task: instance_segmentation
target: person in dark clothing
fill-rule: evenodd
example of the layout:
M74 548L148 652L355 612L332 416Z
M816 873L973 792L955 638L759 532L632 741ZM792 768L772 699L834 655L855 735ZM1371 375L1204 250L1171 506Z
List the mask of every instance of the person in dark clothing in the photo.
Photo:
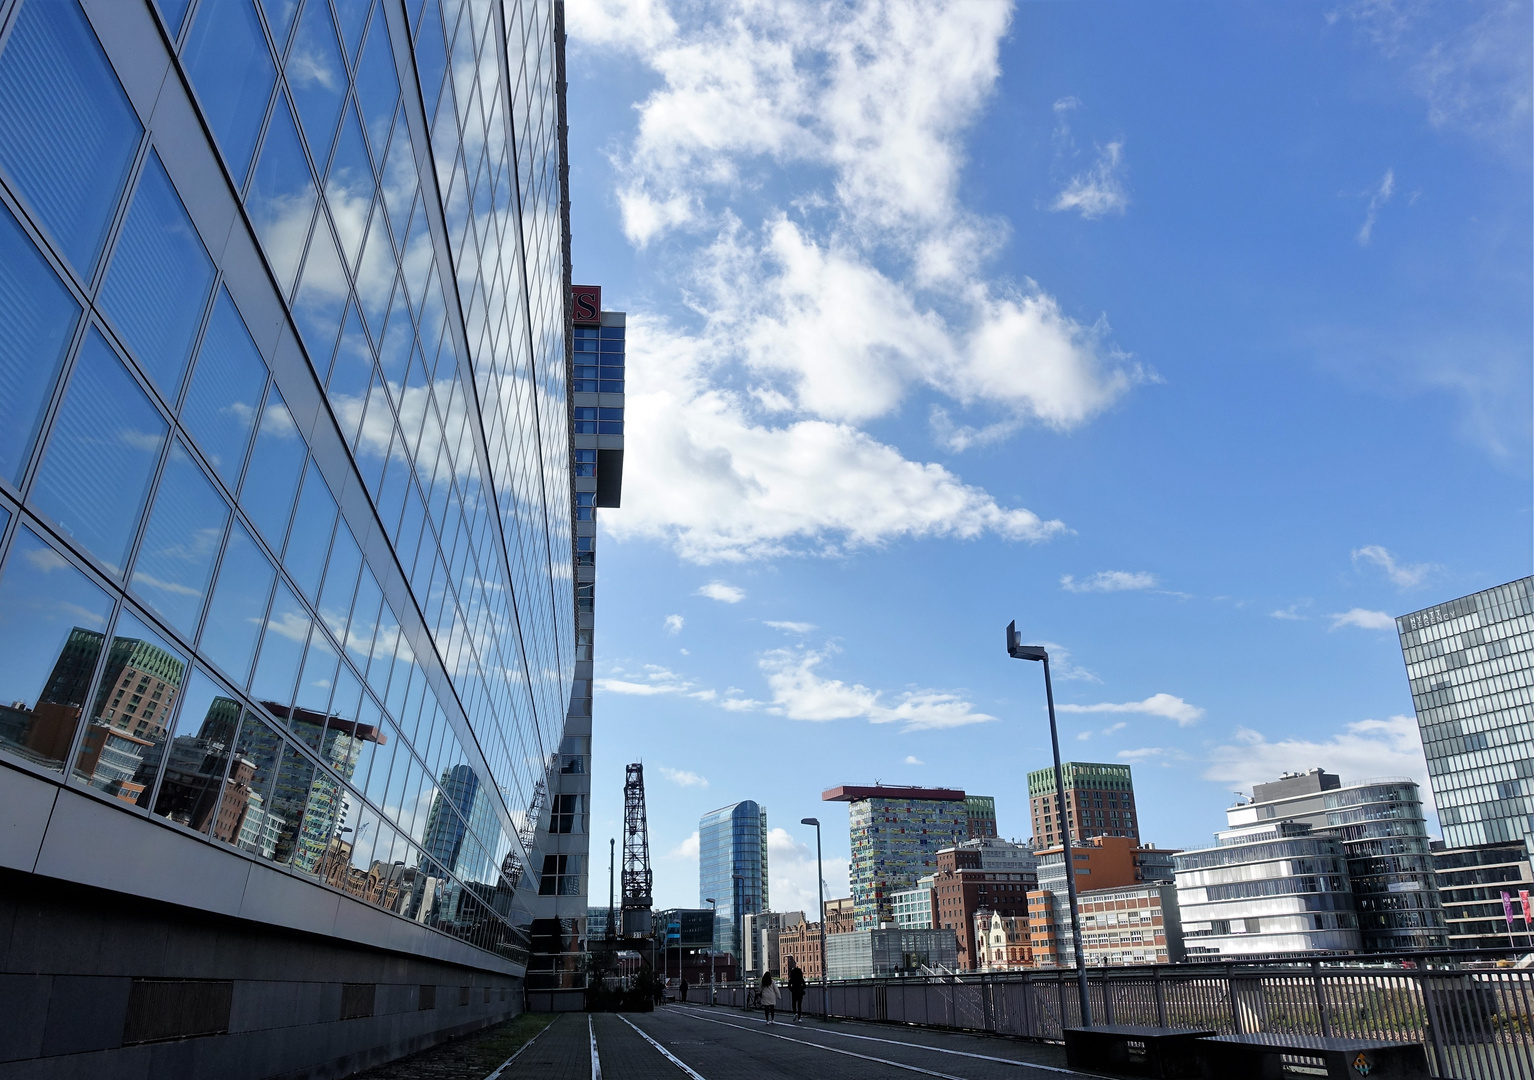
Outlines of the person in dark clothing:
M787 981L792 1003L793 1014L795 1022L799 1023L803 1021L802 1006L806 990L806 983L802 970L797 965L795 961L791 958L789 962L790 968Z
M687 1002L687 998L689 986L688 980L684 977L680 980L679 987L679 992L680 1000L683 1004Z

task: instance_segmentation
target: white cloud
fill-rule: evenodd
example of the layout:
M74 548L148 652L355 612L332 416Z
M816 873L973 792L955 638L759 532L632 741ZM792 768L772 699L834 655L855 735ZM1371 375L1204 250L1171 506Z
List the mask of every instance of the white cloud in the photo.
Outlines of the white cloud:
M1373 230L1379 210L1390 201L1394 194L1395 182L1393 169L1387 169L1379 184L1363 193L1368 199L1365 219L1359 229L1356 238L1360 246L1367 246L1371 243Z
M660 766L658 770L665 779L681 787L701 787L705 788L709 786L709 781L697 773L686 770L681 770Z
M664 621L664 625L667 632L674 635L680 632L683 628L685 624L685 620L683 616L679 614L670 614L665 617Z
M1355 567L1361 560L1373 563L1383 569L1391 582L1401 588L1412 588L1422 583L1435 568L1431 563L1409 564L1398 562L1396 558L1388 549L1378 545L1369 545L1353 551L1352 556Z
M811 632L816 629L815 624L806 622L786 621L775 621L769 620L764 624L770 627L792 633L803 635Z
M1100 571L1085 580L1077 581L1073 575L1064 575L1059 583L1065 590L1078 593L1091 592L1107 592L1152 589L1159 585L1159 578L1154 574L1143 571L1136 572L1116 571Z
M669 541L684 558L703 563L799 553L829 552L877 545L900 538L950 537L968 539L989 532L1014 540L1042 541L1064 531L1063 522L1042 520L1029 510L1004 508L986 492L965 484L941 465L915 463L851 425L806 419L779 425L761 422L742 395L710 385L708 374L714 358L699 340L674 334L663 324L630 314L627 358L631 385L645 388L626 397L629 499L606 520L615 537L644 537Z
M717 580L703 585L696 591L698 595L725 603L734 604L744 599L746 594L742 589Z
M684 860L696 860L699 854L700 846L700 832L694 831L691 835L684 839L662 857L669 859Z
M1091 168L1071 178L1050 207L1056 211L1074 210L1090 220L1113 214L1121 215L1126 212L1129 199L1123 176L1123 141L1115 141L1098 148L1097 159Z
M812 827L805 827L808 840L802 840L780 827L770 827L768 833L769 885L773 909L779 911L803 911L808 920L813 921L818 918L818 895L816 877L816 859ZM848 895L847 859L832 856L824 858L826 900Z
M1355 0L1345 8L1348 15L1386 56L1403 64L1412 90L1427 103L1427 119L1436 128L1465 132L1509 152L1525 153L1531 105L1531 55L1528 45L1533 30L1530 5L1516 0L1472 5L1437 5L1416 0Z
M1394 630L1396 626L1394 618L1383 612L1357 608L1353 608L1346 612L1333 614L1330 617L1332 621L1329 629L1334 630L1347 626L1373 630Z
M1340 775L1346 784L1381 776L1405 775L1421 784L1424 804L1430 806L1432 798L1419 730L1415 718L1397 715L1383 721L1370 719L1348 724L1345 732L1323 742L1294 738L1271 742L1262 733L1238 727L1233 743L1214 748L1209 755L1210 764L1203 775L1207 779L1230 783L1236 788L1250 790L1251 785L1277 779L1282 772L1321 767Z
M1306 600L1292 604L1288 607L1270 612L1270 617L1277 619L1291 621L1305 621L1309 617L1299 612L1301 608L1309 607L1313 601Z
M926 763L913 755L909 755L904 759L904 763L908 765L919 766Z
M1157 693L1142 701L1123 703L1103 703L1088 705L1065 704L1057 706L1057 711L1076 714L1107 713L1133 713L1155 716L1172 720L1182 727L1191 726L1206 714L1204 709L1190 704L1179 697L1164 693Z
M1003 436L1027 422L1065 431L1086 423L1150 376L1109 342L1106 320L1074 314L1031 279L1009 280L985 268L1008 234L1005 221L983 218L959 202L965 136L997 83L999 42L1011 23L1011 5L872 0L828 6L795 0L730 8L593 0L569 8L573 44L610 63L613 49L628 53L651 71L653 90L636 107L636 128L612 152L624 227L635 245L655 244L697 318L685 330L631 310L629 340L630 393L628 411L634 497L608 520L622 533L665 539L689 560L708 561L844 549L909 537L971 537L987 531L1012 539L1043 539L1063 526L1008 507L939 466L912 461L857 426L894 412L919 392L986 415L950 421L939 437L952 449ZM680 230L689 238L665 247L657 243Z
M612 675L594 679L594 686L600 692L639 696L647 696L688 693L696 688L693 683L668 669L657 665L645 665L640 672L628 672L620 668L614 668Z
M1160 761L1164 763L1170 760L1185 760L1186 755L1177 750L1163 747L1143 747L1141 748L1127 749L1117 752L1116 757L1120 760L1134 762Z
M977 710L973 704L952 692L924 689L904 691L893 696L893 704L885 704L885 692L820 676L816 670L833 651L785 650L768 651L759 662L773 696L774 709L791 719L822 722L843 719L864 718L873 723L902 723L905 731L952 728L996 719Z

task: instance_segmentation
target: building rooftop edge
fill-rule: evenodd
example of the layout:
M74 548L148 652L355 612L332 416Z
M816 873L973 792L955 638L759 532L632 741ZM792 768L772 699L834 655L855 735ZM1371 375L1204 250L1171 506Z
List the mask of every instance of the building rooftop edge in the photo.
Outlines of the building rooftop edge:
M872 785L841 785L825 790L822 795L822 801L842 801L849 802L869 798L902 798L935 801L963 801L967 794L961 789L931 788L915 786L888 786L876 784Z

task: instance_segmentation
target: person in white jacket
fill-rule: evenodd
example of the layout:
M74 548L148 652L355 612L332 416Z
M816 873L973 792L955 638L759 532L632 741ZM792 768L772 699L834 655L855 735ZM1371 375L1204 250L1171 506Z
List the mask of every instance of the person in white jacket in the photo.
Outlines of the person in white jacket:
M765 1023L774 1024L775 1011L778 1001L779 989L770 971L763 975L761 985L760 998L765 1012Z

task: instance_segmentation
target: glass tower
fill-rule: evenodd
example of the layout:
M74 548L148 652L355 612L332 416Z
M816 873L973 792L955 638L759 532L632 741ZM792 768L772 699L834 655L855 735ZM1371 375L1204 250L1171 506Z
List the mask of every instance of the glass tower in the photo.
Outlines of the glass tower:
M569 268L560 11L547 0L502 5L458 0L132 0L83 8L74 0L0 0L0 702L0 766L109 809L139 835L123 864L194 843L220 853L201 866L276 870L290 896L338 894L388 913L394 921L329 919L329 935L521 975L541 893L585 897L584 840L548 860L551 782L585 766L590 728L568 738L577 686ZM209 909L171 863L133 871L139 895ZM95 852L77 879L111 887L114 869ZM66 881L77 871L66 850L51 864ZM219 902L245 914L237 891Z
M714 946L716 951L729 952L739 962L743 959L741 933L743 916L769 911L767 824L766 810L754 801L743 801L705 814L699 821L700 906L715 909ZM717 907L708 903L711 898L717 902Z
M1399 617L1396 622L1436 804L1447 848L1529 841L1534 834L1534 577L1528 577Z

